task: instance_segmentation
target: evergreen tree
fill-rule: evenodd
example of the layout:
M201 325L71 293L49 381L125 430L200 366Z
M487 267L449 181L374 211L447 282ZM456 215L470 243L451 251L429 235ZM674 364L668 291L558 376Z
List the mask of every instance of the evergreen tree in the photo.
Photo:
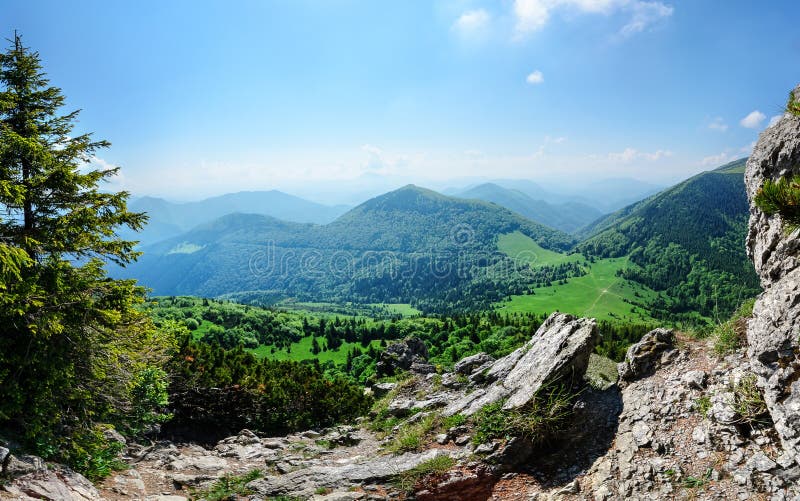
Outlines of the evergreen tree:
M134 243L117 238L115 231L121 225L140 230L146 216L126 210L127 193L104 193L98 185L116 174L118 169L87 169L96 151L110 144L73 131L78 112L59 114L65 98L57 87L50 86L40 64L39 54L25 47L16 33L11 46L0 58L0 278L0 427L18 434L22 440L79 467L99 439L94 427L98 423L114 423L128 431L136 431L156 417L151 411L165 403L163 385L164 373L159 367L171 343L169 335L155 330L148 318L134 309L144 293L133 281L108 280L104 272L103 259L124 265L137 258Z

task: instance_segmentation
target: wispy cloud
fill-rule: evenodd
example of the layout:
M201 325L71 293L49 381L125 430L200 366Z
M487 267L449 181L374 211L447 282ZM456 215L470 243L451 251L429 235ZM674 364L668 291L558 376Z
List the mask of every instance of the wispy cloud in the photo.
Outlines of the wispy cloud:
M672 156L672 152L668 150L659 150L650 153L646 152L641 152L633 148L629 147L621 152L611 153L608 154L608 159L612 161L624 163L629 163L635 160L640 160L655 161Z
M727 123L720 117L715 117L708 126L709 129L716 130L722 132L727 131L728 127Z
M627 37L643 31L661 19L672 16L675 8L656 1L647 2L641 1L637 1L629 4L629 8L632 13L630 20L619 32L621 36Z
M537 85L543 83L544 81L543 73L539 70L535 70L526 77L526 82L533 85Z
M740 121L740 125L746 128L754 129L759 127L762 122L766 119L766 115L761 112L757 110L754 110L741 120Z
M626 0L514 0L513 12L515 19L514 36L518 39L522 39L545 26L551 17L552 12L559 9L571 9L580 13L609 15L614 12L624 12L629 16L628 21L619 31L619 35L624 38L642 32L662 19L669 17L673 14L675 8L660 1Z

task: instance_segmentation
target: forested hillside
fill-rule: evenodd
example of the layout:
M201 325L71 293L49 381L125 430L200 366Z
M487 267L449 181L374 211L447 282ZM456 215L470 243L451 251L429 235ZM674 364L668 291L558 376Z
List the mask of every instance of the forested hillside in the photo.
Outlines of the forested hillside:
M671 316L695 312L708 316L727 315L745 299L755 296L759 290L758 281L743 246L748 214L748 203L745 192L743 175L745 160L741 159L709 172L702 173L650 198L626 208L595 223L590 237L578 245L578 250L589 256L604 257L628 256L636 266L619 271L621 276L667 294L671 301L655 300L650 306L662 315Z
M575 243L569 236L528 220L508 210L486 202L451 198L414 186L408 186L365 202L330 224L322 226L291 223L264 216L236 214L226 216L172 239L144 248L145 255L137 264L116 272L123 276L135 277L159 294L186 294L212 296L245 291L261 291L266 298L293 297L303 300L350 301L361 303L409 303L426 311L449 311L481 309L514 291L523 291L535 278L530 266L516 262L497 250L497 240L500 235L518 231L528 236L545 249L566 250Z

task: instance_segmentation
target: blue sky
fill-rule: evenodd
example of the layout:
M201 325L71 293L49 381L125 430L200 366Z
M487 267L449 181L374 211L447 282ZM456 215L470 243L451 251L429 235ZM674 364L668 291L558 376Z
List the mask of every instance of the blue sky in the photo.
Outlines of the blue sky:
M217 1L24 1L3 1L0 10L8 38L17 28L27 45L39 51L52 83L64 89L70 108L82 108L80 127L112 142L113 148L100 152L97 162L123 166L123 175L115 184L139 194L154 194L186 199L239 190L279 188L303 194L322 188L355 189L377 182L444 186L477 178L523 178L578 183L584 180L623 176L665 184L745 155L772 118L782 113L788 91L800 82L800 2L591 0Z

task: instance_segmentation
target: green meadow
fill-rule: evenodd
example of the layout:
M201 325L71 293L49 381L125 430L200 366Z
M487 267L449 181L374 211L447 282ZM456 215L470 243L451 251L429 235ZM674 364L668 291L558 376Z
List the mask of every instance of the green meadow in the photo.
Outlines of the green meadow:
M508 300L496 304L498 311L502 313L548 313L558 311L605 320L620 320L640 322L648 322L653 321L645 309L632 303L638 304L656 297L656 293L648 288L617 276L618 271L631 265L626 257L601 259L588 264L587 274L583 276L567 279L566 283L536 288L531 294L511 296ZM586 261L581 254L562 254L543 249L532 240L518 232L501 236L498 242L498 249L515 259L525 259L532 267Z

